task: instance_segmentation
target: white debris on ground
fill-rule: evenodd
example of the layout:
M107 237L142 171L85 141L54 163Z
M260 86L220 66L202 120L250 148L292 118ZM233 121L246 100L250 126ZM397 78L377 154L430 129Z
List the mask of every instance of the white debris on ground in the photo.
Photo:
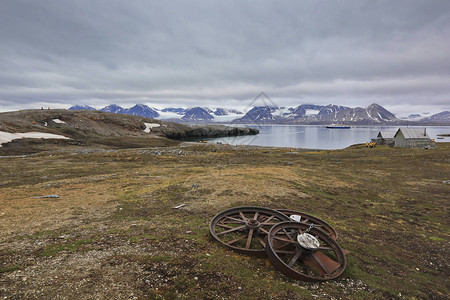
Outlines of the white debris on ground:
M35 138L54 139L70 139L70 138L60 135L53 134L40 132L15 133L11 133L0 131L0 147L2 147L2 144L10 142L15 139L30 138Z
M64 124L67 123L59 119L52 119L52 121L58 124Z
M157 123L145 123L144 121L144 123L146 127L144 130L144 132L148 133L150 132L152 128L160 127L161 125Z

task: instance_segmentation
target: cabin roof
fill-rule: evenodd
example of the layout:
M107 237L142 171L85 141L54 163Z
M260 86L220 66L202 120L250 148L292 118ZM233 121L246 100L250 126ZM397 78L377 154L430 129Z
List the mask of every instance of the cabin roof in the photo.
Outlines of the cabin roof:
M429 139L429 137L427 133L426 132L426 128L401 128L396 132L394 137L396 137L399 133L401 131L405 139Z
M394 138L394 137L396 133L396 131L380 131L377 137L379 137L385 139L390 139Z

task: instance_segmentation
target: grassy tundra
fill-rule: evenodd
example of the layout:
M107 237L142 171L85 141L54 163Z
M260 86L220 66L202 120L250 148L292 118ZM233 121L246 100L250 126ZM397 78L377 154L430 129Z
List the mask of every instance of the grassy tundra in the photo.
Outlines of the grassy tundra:
M357 146L337 151L300 151L288 152L282 149L200 144L181 144L155 148L123 149L106 149L69 146L20 157L0 157L0 296L13 299L58 297L76 299L118 298L259 299L378 299L382 298L443 299L448 296L449 253L449 205L450 185L444 181L450 180L450 143L440 143L437 150L416 150L379 147L373 149ZM323 283L307 283L286 278L272 267L268 260L237 254L208 239L208 223L215 214L228 208L240 205L295 209L315 215L329 222L339 232L339 244L349 251L347 268L339 279ZM61 198L34 198L58 194ZM179 204L187 204L182 209L172 209Z

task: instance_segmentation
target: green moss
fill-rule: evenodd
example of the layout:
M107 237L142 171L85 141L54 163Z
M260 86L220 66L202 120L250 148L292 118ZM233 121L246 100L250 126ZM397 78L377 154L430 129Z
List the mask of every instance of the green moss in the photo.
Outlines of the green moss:
M446 240L446 239L434 236L430 236L429 239L430 239L437 242L445 242Z
M54 244L48 245L42 249L42 251L41 255L44 256L54 256L63 251L75 252L78 251L85 251L92 250L92 248L86 246L91 243L92 243L92 240L78 240L68 244Z
M11 272L24 268L21 266L11 266L13 267L8 267L0 268L0 274L3 273Z

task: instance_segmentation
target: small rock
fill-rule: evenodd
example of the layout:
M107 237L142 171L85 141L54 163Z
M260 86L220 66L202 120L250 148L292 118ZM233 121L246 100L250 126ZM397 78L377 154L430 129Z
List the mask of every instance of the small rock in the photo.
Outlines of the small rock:
M198 280L198 277L194 277L194 280Z
M50 195L35 197L31 199L35 199L50 198L62 198L58 195L56 194L52 195Z

